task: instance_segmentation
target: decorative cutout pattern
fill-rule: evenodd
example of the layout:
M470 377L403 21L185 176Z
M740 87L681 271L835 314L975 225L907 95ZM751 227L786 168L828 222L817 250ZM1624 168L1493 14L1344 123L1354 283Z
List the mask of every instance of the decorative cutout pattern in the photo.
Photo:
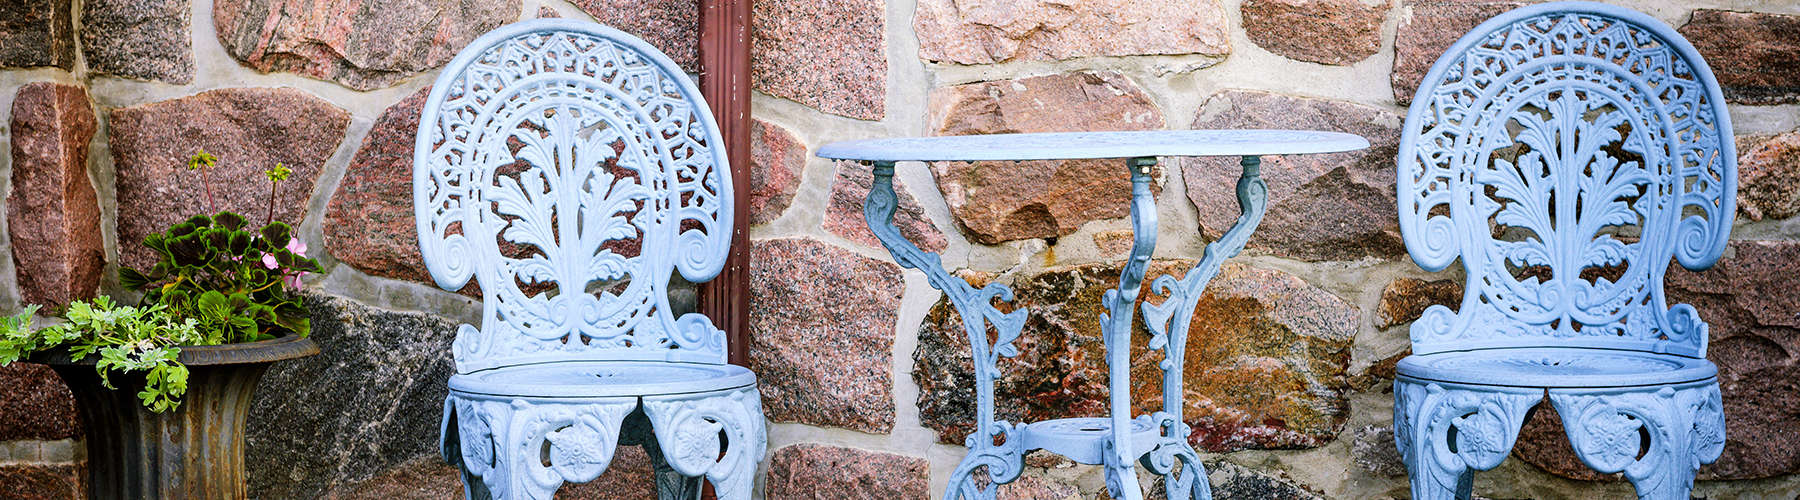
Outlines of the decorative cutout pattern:
M459 375L503 367L561 361L658 361L724 364L726 336L701 314L673 315L667 288L674 272L695 283L714 278L726 260L732 223L732 190L719 134L692 82L663 55L629 35L588 22L540 19L504 27L477 40L445 69L425 107L415 147L414 195L422 255L437 284L453 291L475 278L483 294L483 324L460 326L452 346ZM722 498L749 499L756 463L767 448L759 396L754 385L694 394L671 384L679 396L575 397L496 396L452 391L447 399L442 431L445 458L461 468L470 497L549 499L564 482L587 482L602 474L612 459L626 417L642 407L657 439L643 445L658 451L659 495L698 495L698 476L712 480Z
M1603 473L1624 472L1642 499L1687 499L1699 464L1715 461L1723 450L1724 427L1716 378L1658 386L1656 377L1687 370L1706 371L1707 326L1690 305L1665 306L1662 281L1671 259L1694 271L1711 266L1722 254L1735 215L1736 165L1729 117L1709 68L1679 35L1659 20L1622 8L1574 1L1523 7L1488 21L1450 48L1426 78L1403 129L1398 177L1400 223L1409 252L1421 267L1435 272L1462 258L1468 281L1459 310L1433 305L1410 327L1414 355L1401 362L1395 385L1395 435L1409 471L1414 499L1468 498L1473 471L1496 467L1511 449L1526 411L1548 394L1560 414L1570 441L1585 464ZM1425 373L1484 380L1509 374L1591 380L1630 387L1554 388L1428 383L1411 376ZM1635 354L1594 349L1519 349L1524 347L1621 349Z
M704 317L691 313L676 319L669 307L667 285L673 270L695 283L713 278L725 261L731 225L731 188L718 133L690 81L662 56L628 35L603 29L530 29L499 39L484 38L449 65L426 104L415 152L415 211L425 263L440 287L453 290L476 278L483 292L484 318L479 331L463 330L453 344L458 371L567 359L632 359L723 363L725 336Z
M1662 276L1671 257L1689 269L1707 268L1721 255L1735 210L1736 173L1729 119L1709 71L1688 45L1663 24L1626 10L1542 7L1485 32L1465 37L1427 76L1405 128L1399 160L1400 220L1410 255L1424 268L1438 271L1460 257L1469 279L1460 310L1432 306L1411 329L1415 354L1486 345L1534 345L1572 343L1704 356L1707 326L1689 311L1664 306Z
M712 482L722 498L746 499L751 498L757 464L766 453L766 437L759 393L753 386L738 391L700 395L644 397L644 410L650 421L666 463L682 476L693 477L703 476Z
M1435 383L1425 384L1402 377L1395 382L1394 426L1396 443L1410 476L1413 498L1423 500L1450 500L1470 497L1473 470L1490 470L1502 462L1513 446L1528 410L1543 398L1543 389L1531 389L1461 386Z
M1721 456L1725 442L1725 425L1718 384L1710 382L1683 386L1595 391L1550 391L1549 396L1564 421L1566 432L1578 455L1584 463L1602 473L1622 472L1633 484L1641 499L1687 500L1697 470L1702 464L1714 462ZM1649 447L1640 448L1645 436Z
M1164 476L1164 488L1167 500L1207 500L1212 498L1207 472L1196 451L1186 437L1191 435L1192 429L1182 421L1179 413L1157 412L1152 415L1139 417L1152 419L1163 431L1159 443L1139 460L1149 473Z
M538 401L489 399L451 396L448 404L453 405L457 437L453 443L460 451L459 463L467 479L477 479L492 498L519 498L549 500L564 482L587 482L599 476L612 460L623 418L638 406L635 398L611 398L564 403Z

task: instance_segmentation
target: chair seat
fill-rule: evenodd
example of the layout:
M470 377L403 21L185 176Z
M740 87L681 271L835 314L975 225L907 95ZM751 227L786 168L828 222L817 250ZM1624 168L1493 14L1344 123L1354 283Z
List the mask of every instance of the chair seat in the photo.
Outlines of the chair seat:
M510 366L451 376L448 385L453 392L499 396L545 397L613 397L682 394L718 391L755 385L755 375L742 366L667 362L621 361L583 361Z
M1635 351L1586 348L1498 348L1466 351L1457 351L1408 356L1397 363L1397 375L1423 380L1465 384L1544 388L1601 388L1675 384L1709 379L1716 376L1716 367L1710 361L1682 356Z

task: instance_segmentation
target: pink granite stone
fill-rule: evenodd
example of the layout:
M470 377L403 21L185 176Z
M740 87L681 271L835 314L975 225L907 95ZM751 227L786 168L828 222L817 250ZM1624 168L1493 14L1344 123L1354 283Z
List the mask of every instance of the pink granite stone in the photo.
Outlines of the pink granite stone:
M38 81L21 87L13 100L11 123L12 190L6 201L6 215L21 302L56 307L95 296L105 262L97 196L87 172L89 144L96 130L96 116L84 87Z
M766 480L766 497L770 500L881 499L906 500L924 500L930 498L929 483L929 462L922 458L836 446L813 444L798 444L776 450L769 459Z
M750 367L757 372L766 416L775 422L795 422L875 433L891 432L895 409L892 393L892 352L898 311L904 287L899 265L868 257L809 238L754 240L750 252Z
M827 113L865 120L879 120L886 116L887 75L885 5L877 0L759 0L752 4L752 85L755 90L801 103Z
M919 39L919 58L929 62L964 64L985 64L1017 60L1059 60L1095 56L1164 55L1193 54L1224 56L1230 52L1227 15L1217 0L1185 2L1113 0L1074 2L1021 2L1010 0L921 0L912 26Z
M938 162L932 165L937 184L957 222L974 241L989 244L1013 240L1057 237L1069 234L1088 222L1128 216L1131 187L1129 172L1122 160ZM1163 113L1140 87L1118 72L1080 72L951 86L934 90L930 95L928 127L934 135L955 135L1116 130L1154 130L1164 127ZM1160 184L1153 184L1153 192L1160 192Z
M391 86L402 79L442 66L474 38L519 18L521 3L478 0L216 0L212 11L217 37L228 53L245 65L262 72L290 72L322 80L333 81L356 90L371 90Z
M203 92L196 95L112 110L109 121L110 144L116 171L117 227L121 265L143 268L153 263L151 252L140 244L146 235L166 230L170 225L194 214L226 210L237 212L260 224L270 211L270 186L262 171L280 163L292 169L292 175L277 186L273 217L296 225L304 219L317 176L343 139L351 117L347 112L305 92L289 88L227 88ZM186 169L189 156L203 149L216 156L218 165L203 175ZM208 209L208 186L216 205Z
M769 122L753 119L751 131L751 156L750 221L752 225L765 224L779 218L789 205L800 182L807 158L805 146L790 130Z
M866 198L874 183L871 168L840 161L833 163L837 176L831 187L830 199L823 224L827 231L862 245L882 249L882 244L870 230L863 212ZM924 251L939 252L948 246L947 238L931 221L917 202L902 186L895 185L898 205L893 222L902 236Z

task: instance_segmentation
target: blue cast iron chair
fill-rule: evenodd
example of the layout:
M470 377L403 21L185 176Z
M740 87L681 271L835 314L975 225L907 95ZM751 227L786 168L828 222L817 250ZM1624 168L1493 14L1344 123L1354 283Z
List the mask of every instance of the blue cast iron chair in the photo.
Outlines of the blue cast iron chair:
M484 299L481 328L463 324L452 343L456 372L450 379L442 426L444 458L461 469L468 497L549 499L563 482L588 482L603 473L619 443L644 445L652 459L661 498L698 498L701 476L712 481L721 498L749 499L757 464L765 452L765 428L753 373L726 363L726 337L705 315L672 311L668 285L675 272L694 283L712 279L725 263L732 225L732 191L723 142L705 103L689 78L665 56L635 37L589 22L541 18L503 27L469 44L441 73L422 112L414 156L415 215L424 261L439 287L456 291L476 279Z
M1473 471L1495 468L1510 452L1527 412L1547 396L1561 417L1574 450L1585 464L1602 473L1624 472L1642 499L1688 499L1697 468L1720 457L1726 438L1715 366L1705 359L1708 327L1688 304L1666 306L1662 282L1671 258L1689 270L1707 269L1721 256L1733 221L1736 188L1733 137L1722 94L1705 62L1675 31L1656 19L1625 9L1581 1L1528 6L1497 16L1465 35L1435 63L1410 106L1398 157L1398 208L1405 244L1418 266L1438 272L1460 257L1467 283L1459 308L1432 306L1410 328L1413 353L1398 363L1395 385L1395 435L1417 499L1469 498Z

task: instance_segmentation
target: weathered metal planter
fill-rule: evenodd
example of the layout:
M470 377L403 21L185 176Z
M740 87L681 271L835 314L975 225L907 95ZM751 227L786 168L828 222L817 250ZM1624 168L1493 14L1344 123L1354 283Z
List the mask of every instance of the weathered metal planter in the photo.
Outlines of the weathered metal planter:
M145 382L142 374L108 376L116 390L103 387L93 366L96 356L72 363L65 352L41 355L32 360L50 365L70 387L80 410L88 450L87 485L89 499L247 498L243 456L245 423L255 385L272 362L314 355L320 351L312 340L294 335L276 339L244 344L182 347L178 360L190 369L187 391L179 408L158 415L144 408L136 395Z

